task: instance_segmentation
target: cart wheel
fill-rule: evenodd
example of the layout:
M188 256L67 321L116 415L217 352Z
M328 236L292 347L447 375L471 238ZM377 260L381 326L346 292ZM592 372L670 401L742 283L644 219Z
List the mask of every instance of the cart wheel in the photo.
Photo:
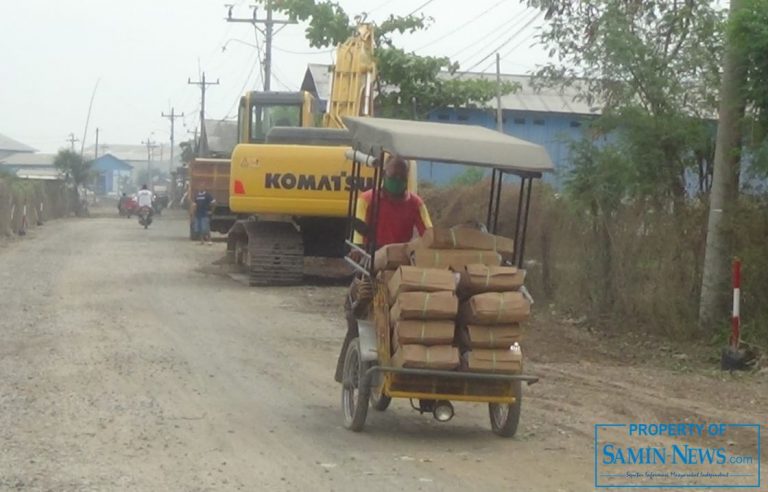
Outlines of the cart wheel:
M382 381L379 381L382 377L381 373L377 373L374 377L375 379L371 388L370 403L371 407L378 411L385 411L389 406L391 402L391 397L382 394L381 390L382 388Z
M521 412L522 398L522 383L519 381L513 381L513 388L516 398L515 402L511 404L503 404L489 403L489 413L492 430L494 433L502 437L510 437L514 436L517 430Z
M361 384L365 370L370 366L361 360L359 339L355 338L350 343L347 349L344 363L342 385L342 396L341 401L344 414L344 426L357 433L363 429L367 415L371 390L369 385L365 386Z

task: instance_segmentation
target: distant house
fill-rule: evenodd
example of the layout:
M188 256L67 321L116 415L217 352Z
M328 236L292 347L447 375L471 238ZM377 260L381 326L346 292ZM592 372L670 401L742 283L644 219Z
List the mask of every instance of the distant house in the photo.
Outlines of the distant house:
M308 92L315 97L322 112L325 112L330 94L331 88L331 82L333 74L333 66L324 64L314 64L312 63L307 65L307 69L300 89Z
M98 146L98 156L100 156L108 154L128 165L132 168L130 175L133 182L139 185L144 183L138 183L139 173L145 173L150 166L154 175L159 171L162 174L168 174L170 166L170 156L168 145L163 143L158 143L150 149L149 157L146 145L122 144L111 144L103 143ZM96 154L94 145L85 149L85 154L92 157ZM181 151L177 149L176 156L177 161Z
M31 153L36 152L36 149L15 140L0 133L0 160L11 155L19 153Z
M20 177L30 178L35 177L38 179L58 179L60 174L58 169L54 165L55 154L22 152L13 154L0 158L0 168L15 174Z
M599 111L582 101L576 101L576 91L533 87L530 76L502 74L502 81L517 83L522 88L517 92L501 96L504 133L544 146L547 150L558 173L544 178L557 185L561 184L562 172L570 167L569 139L579 139L582 135L584 121L599 115ZM495 99L485 108L434 108L426 118L431 121L461 124L472 124L496 129ZM332 71L329 65L309 64L301 88L311 93L324 108L329 96ZM419 162L419 179L439 184L445 184L464 171L465 167L450 164ZM460 76L465 79L495 79L495 75L479 73L465 73ZM443 77L451 77L446 73Z
M113 195L123 192L120 188L120 177L130 177L133 171L133 166L109 153L100 156L94 160L92 168L97 174L95 189L96 194Z

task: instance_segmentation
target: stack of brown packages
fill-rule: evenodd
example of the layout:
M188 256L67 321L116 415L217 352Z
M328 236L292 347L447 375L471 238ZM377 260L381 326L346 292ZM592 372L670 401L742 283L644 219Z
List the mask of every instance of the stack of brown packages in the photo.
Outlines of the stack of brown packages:
M374 256L374 271L377 272L379 280L383 281L386 286L398 268L403 265L410 265L409 247L408 243L396 243L384 246L378 249Z
M522 351L511 349L523 339L520 324L530 316L530 302L520 291L525 278L525 271L513 267L503 266L491 267L483 265L467 265L461 272L459 288L463 300L460 310L458 336L463 354L462 361L464 370L483 372L516 373L522 371Z
M452 345L455 332L455 321L458 311L458 300L455 293L456 280L452 272L443 269L421 268L410 266L400 266L388 282L389 297L391 301L390 318L393 328L392 345L395 352L392 358L392 364L397 367L438 369L449 370L455 369L460 362L458 349Z
M517 373L522 370L522 353L518 350L511 350L511 346L520 342L522 334L519 323L528 318L530 311L529 300L519 292L525 278L525 272L514 267L502 266L503 262L513 259L514 240L486 233L474 228L429 228L421 238L409 243L408 250L412 264L419 267L449 269L460 277L458 295L461 300L454 344L458 346L462 354L461 370L488 372Z
M497 266L501 264L503 259L511 257L514 246L513 241L507 238L493 235L474 229L455 227L450 229L444 228L429 228L422 237L408 244L408 248L412 264L422 267L431 268L449 268L456 271L469 264L480 264L492 266Z

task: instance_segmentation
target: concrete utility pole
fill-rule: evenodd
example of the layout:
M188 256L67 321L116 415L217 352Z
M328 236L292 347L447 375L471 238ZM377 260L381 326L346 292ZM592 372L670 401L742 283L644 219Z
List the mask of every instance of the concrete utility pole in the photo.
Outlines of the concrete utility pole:
M151 134L146 140L141 143L147 147L147 172L150 190L154 192L154 186L151 171L151 161L152 149L156 147L156 142L152 141Z
M176 114L174 109L172 106L170 114L163 113L162 111L161 116L169 119L171 128L170 139L171 150L170 153L170 167L169 171L172 171L174 168L174 150L175 142L174 144L175 134L175 119L178 118L184 117L184 113Z
M496 87L497 109L497 130L503 133L503 115L501 99L501 85L500 62L500 55L497 51L496 56Z
M234 5L229 4L225 5L228 9L227 22L246 23L250 23L260 32L265 35L265 52L263 65L264 67L264 91L270 91L271 83L272 47L273 36L282 29L286 25L297 23L289 20L274 20L272 16L272 0L266 0L266 18L262 19L257 17L257 7L253 6L252 18L233 18L233 12ZM274 25L281 25L277 32L274 31ZM259 26L259 24L264 24L263 31Z
M70 143L72 153L73 152L75 151L75 143L81 141L75 137L73 133L70 133L66 141Z
M734 218L739 196L741 133L745 109L744 93L740 89L746 79L746 64L730 35L727 39L723 61L723 74L720 90L720 102L712 183L711 189L705 254L699 310L699 326L710 332L719 330L718 322L726 319L728 312L728 282L730 271L729 267L733 250L733 241L729 236L728 227ZM731 0L729 18L733 19L744 6L743 0Z
M204 121L205 117L205 95L207 86L212 85L219 85L219 79L214 82L206 82L205 72L203 72L201 80L193 82L188 77L188 84L193 85L198 85L201 90L201 109L200 114L201 136L201 141L205 147L200 149L199 154L203 156L206 156L208 152L207 145L207 137L205 134L205 125Z

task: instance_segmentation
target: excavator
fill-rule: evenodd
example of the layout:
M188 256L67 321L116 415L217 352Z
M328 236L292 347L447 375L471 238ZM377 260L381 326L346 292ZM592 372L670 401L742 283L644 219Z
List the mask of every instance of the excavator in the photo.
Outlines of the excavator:
M303 281L305 256L339 258L345 254L346 220L350 187L365 189L372 187L373 170L365 170L358 180L351 175L351 164L346 155L352 143L342 120L343 116L373 116L373 84L376 78L376 67L373 55L374 33L372 24L360 23L350 38L338 47L327 110L321 120L316 101L308 92L249 92L240 98L238 116L239 143L232 153L230 170L229 209L240 217L230 229L227 238L227 254L229 262L239 265L247 272L250 285L297 285ZM415 186L415 166L412 166L411 187Z

